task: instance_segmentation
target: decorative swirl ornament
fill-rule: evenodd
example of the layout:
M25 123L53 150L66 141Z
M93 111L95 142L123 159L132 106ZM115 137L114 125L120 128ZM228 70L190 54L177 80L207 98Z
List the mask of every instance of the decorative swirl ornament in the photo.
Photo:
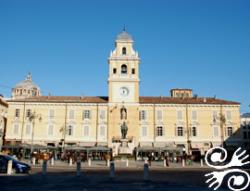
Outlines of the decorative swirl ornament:
M233 174L228 178L227 185L230 190L237 191L241 191L246 189L249 185L250 181L250 177L248 173L246 171L235 168L229 169L226 168L235 167L240 167L250 163L250 161L246 161L246 160L249 156L250 155L246 155L246 151L244 150L240 153L241 148L238 148L234 153L231 159L231 161L225 164L225 162L227 158L227 152L224 148L220 147L216 147L209 149L205 156L205 161L208 166L214 168L218 170L225 170L223 171L214 171L204 175L207 177L211 177L205 182L209 184L209 188L214 187L214 190L217 190L221 185L225 176L228 175Z

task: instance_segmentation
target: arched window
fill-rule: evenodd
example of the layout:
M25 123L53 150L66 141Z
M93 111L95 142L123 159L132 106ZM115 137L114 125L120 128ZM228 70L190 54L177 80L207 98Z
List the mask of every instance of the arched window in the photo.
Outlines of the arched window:
M121 67L121 74L127 74L127 67L124 63Z
M123 47L122 50L122 55L126 55L126 47Z

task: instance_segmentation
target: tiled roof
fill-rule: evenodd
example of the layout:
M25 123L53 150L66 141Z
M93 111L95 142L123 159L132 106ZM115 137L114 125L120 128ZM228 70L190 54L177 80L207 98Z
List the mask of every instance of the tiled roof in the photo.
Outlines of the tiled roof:
M241 103L237 102L224 100L213 98L200 98L202 97L194 98L196 97L188 98L183 98L165 97L140 97L140 103L143 104L151 104L149 103L158 104L213 104L234 105L238 105Z
M141 96L139 100L139 103L144 104L213 104L234 105L240 105L240 103L238 102L224 100L220 99L212 98L194 98L196 97L188 98L183 98L163 97L145 97ZM89 97L71 96L38 96L40 97L35 97L23 99L13 100L8 100L8 102L25 102L23 101L30 102L56 102L77 103L107 103L108 101L108 97L102 96Z
M103 97L95 96L91 97L79 96L37 96L39 97L34 97L23 99L19 99L9 100L8 102L44 102L58 102L63 103L61 102L72 103L107 103L108 101L108 97Z
M8 103L1 98L0 99L0 105L2 105L6 107L8 107Z

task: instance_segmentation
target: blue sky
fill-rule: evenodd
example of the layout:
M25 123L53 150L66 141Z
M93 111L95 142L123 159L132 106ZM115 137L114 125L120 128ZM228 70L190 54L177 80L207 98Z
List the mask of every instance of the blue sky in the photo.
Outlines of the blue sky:
M149 96L169 96L170 88L191 88L200 96L215 97L242 102L241 112L250 112L250 80L249 76L250 66L250 2L246 0L146 0L68 0L0 0L0 64L1 68L0 85L0 93L8 97L13 86L24 78L28 72L32 73L33 79L41 88L43 95L81 95L91 96L108 94L107 84L108 70L107 58L111 49L114 49L114 40L125 24L128 32L132 35L135 41L135 49L138 50L141 58L140 73L141 82L140 87L140 95Z

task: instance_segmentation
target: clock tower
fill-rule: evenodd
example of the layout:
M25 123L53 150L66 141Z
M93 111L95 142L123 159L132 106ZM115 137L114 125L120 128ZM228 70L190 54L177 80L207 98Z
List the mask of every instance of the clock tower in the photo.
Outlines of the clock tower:
M115 50L110 52L110 57L108 58L109 68L109 76L108 80L109 92L109 102L114 103L139 103L139 67L140 59L137 52L133 48L133 41L132 37L126 32L125 28L117 37L115 43Z

